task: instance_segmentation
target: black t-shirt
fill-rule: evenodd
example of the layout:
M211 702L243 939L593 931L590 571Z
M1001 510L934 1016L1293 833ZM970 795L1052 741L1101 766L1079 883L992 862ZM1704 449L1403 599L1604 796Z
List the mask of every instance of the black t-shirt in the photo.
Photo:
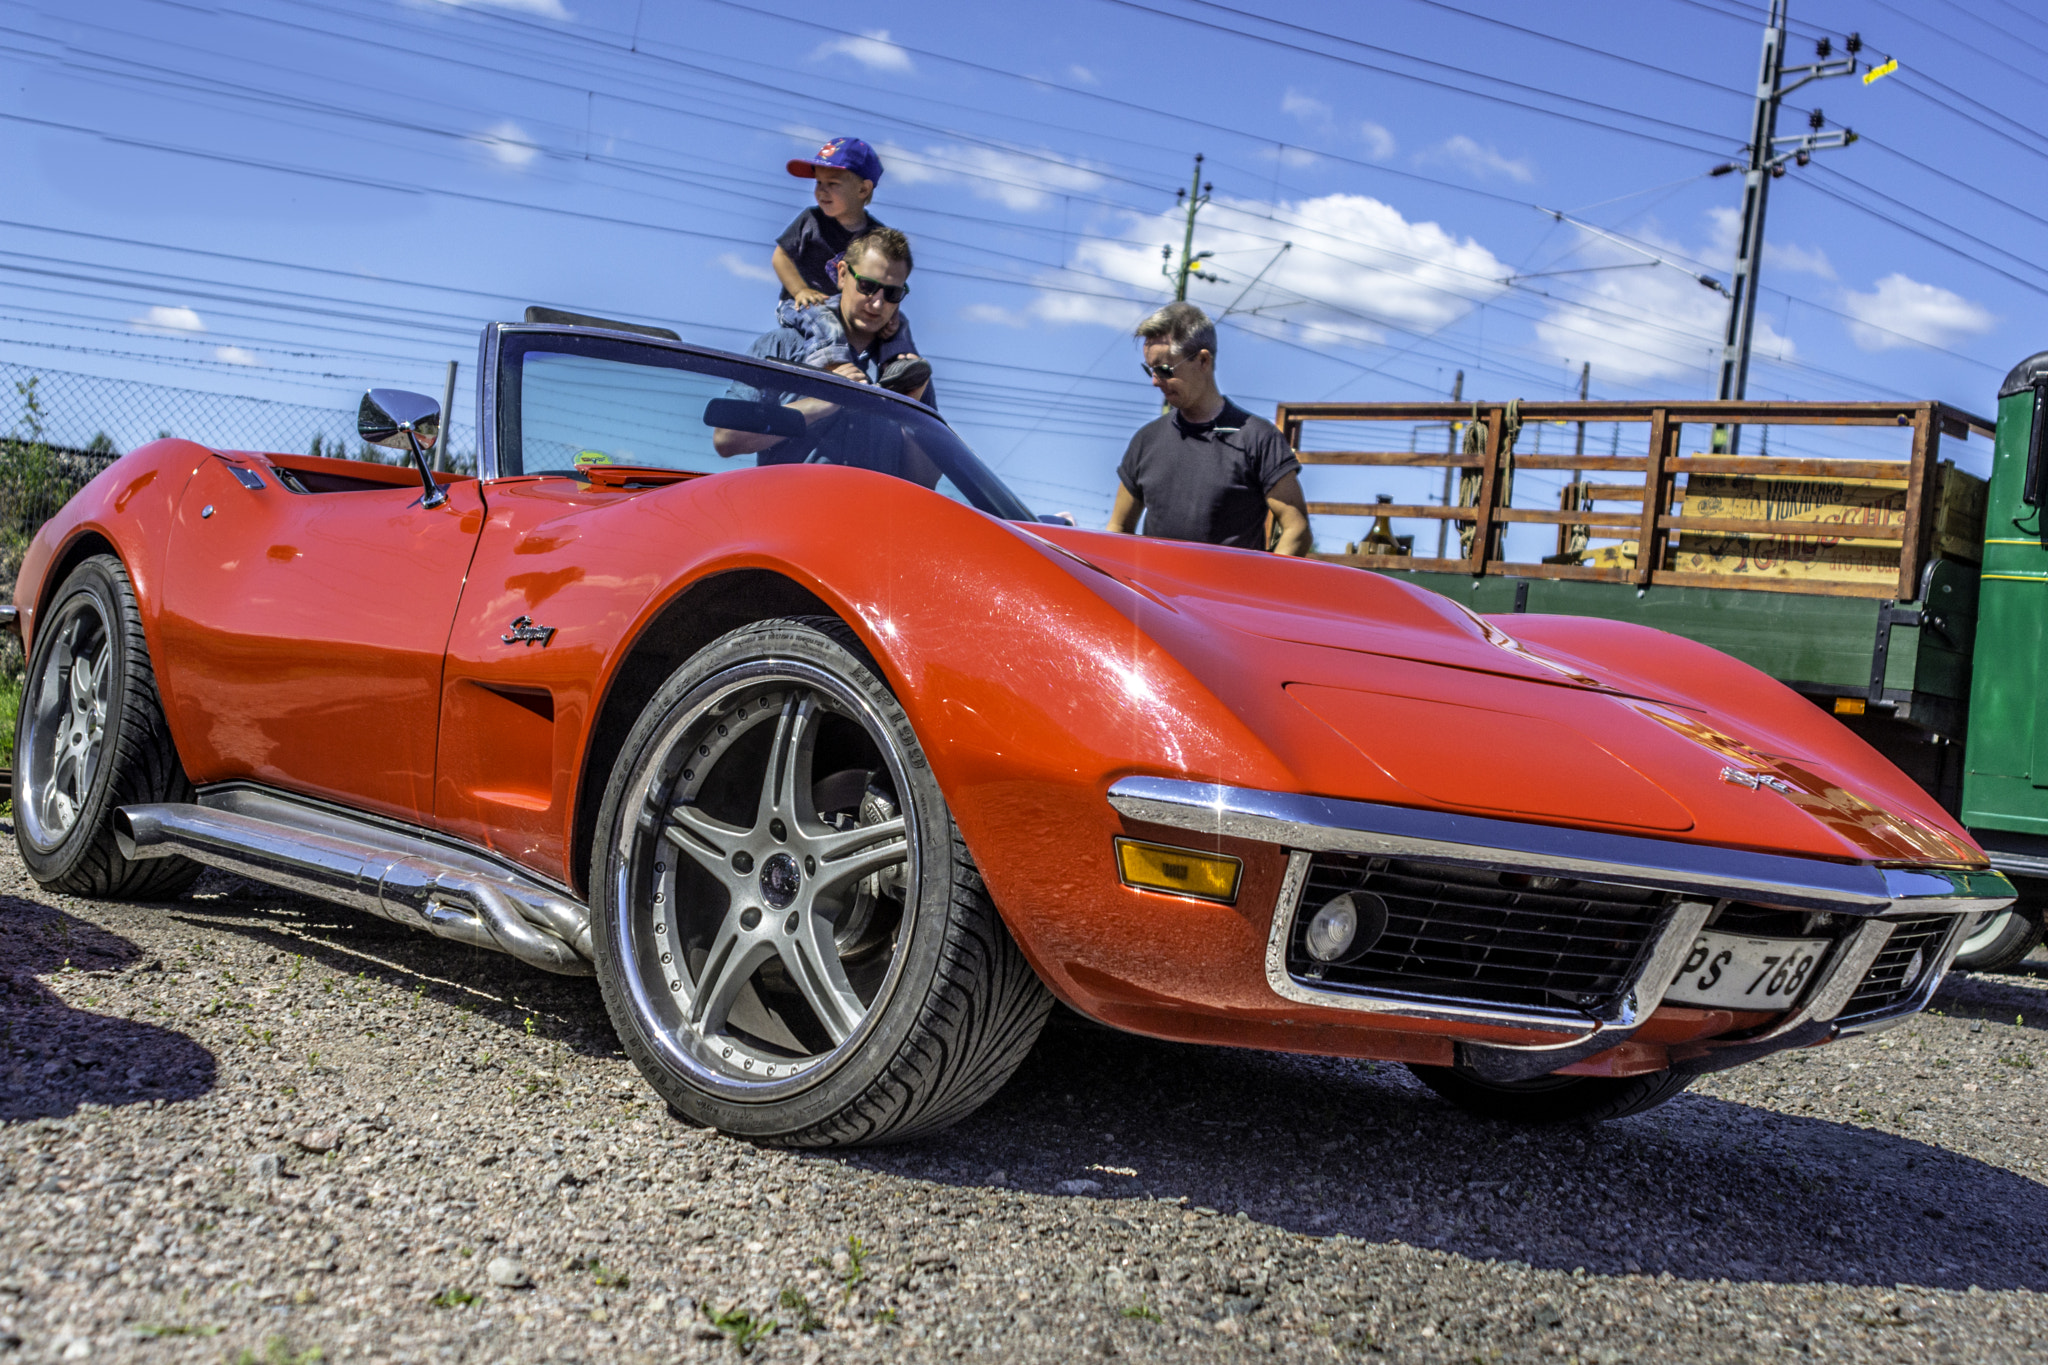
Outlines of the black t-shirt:
M884 225L869 214L866 226L857 231L850 231L815 205L801 212L777 239L776 243L793 261L806 284L825 294L839 293L838 279L827 273L827 263L843 252L856 236ZM785 287L779 297L789 299L792 293Z
M1227 400L1212 423L1186 424L1176 410L1145 425L1133 436L1118 470L1121 482L1144 506L1142 535L1264 550L1266 495L1286 476L1299 470L1298 460L1276 427Z

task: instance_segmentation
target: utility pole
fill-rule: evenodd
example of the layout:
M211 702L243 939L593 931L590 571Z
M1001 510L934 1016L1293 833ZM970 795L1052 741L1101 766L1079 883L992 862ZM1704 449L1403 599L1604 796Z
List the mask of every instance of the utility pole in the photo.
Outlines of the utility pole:
M1745 394L1754 325L1769 183L1785 173L1787 161L1806 166L1813 151L1844 147L1857 140L1852 130L1823 133L1823 114L1817 108L1809 115L1810 131L1783 139L1776 135L1778 111L1783 97L1815 80L1858 72L1861 35L1851 33L1845 43L1849 56L1831 62L1832 44L1826 37L1818 41L1814 64L1787 70L1784 63L1788 0L1770 0L1746 166L1728 163L1714 169L1716 176L1740 169L1745 171L1743 211L1718 386L1719 399L1741 399ZM1739 428L1723 427L1715 432L1715 448L1733 455L1739 443Z
M1565 499L1568 509L1577 509L1588 505L1583 495L1585 482L1584 471L1575 469L1567 488ZM1571 551L1574 527L1561 524L1558 533L1558 554L1562 556ZM1590 362L1583 362L1578 391L1579 402L1583 403L1589 398ZM1585 454L1586 422L1582 419L1577 422L1577 428L1574 453L1579 457Z
M1583 403L1587 400L1589 392L1590 370L1590 361L1582 362L1582 371L1580 379L1578 399ZM1577 424L1575 454L1581 456L1585 453L1586 422L1581 419Z
M1442 503L1447 510L1450 506L1457 475L1455 466L1446 465ZM1454 418L1449 424L1447 455L1454 457L1459 454L1459 436L1458 423ZM1439 520L1439 537L1436 557L1440 560L1446 555L1449 518ZM1464 372L1460 369L1456 373L1451 399L1453 403L1461 402Z
M452 433L452 413L459 362L451 359L448 363L439 434L436 441L433 465L438 472L449 472L452 455L448 446Z
M1175 266L1171 245L1162 245L1162 274L1175 284L1175 301L1186 301L1189 276L1211 282L1222 282L1220 278L1200 268L1200 262L1212 256L1214 252L1193 253L1192 242L1197 212L1208 203L1213 186L1202 181L1203 155L1198 153L1194 159L1194 168L1190 186L1177 192L1177 202L1185 205L1185 229L1179 264Z

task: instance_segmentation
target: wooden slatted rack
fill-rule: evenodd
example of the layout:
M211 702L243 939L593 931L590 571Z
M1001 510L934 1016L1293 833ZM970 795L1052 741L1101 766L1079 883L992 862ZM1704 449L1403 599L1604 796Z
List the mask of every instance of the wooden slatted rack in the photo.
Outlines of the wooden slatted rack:
M1310 514L1436 520L1472 528L1469 557L1329 554L1318 557L1375 569L1615 582L1645 587L1660 584L1911 600L1934 540L1933 483L1942 436L1995 435L1992 422L1940 403L1790 403L1702 401L1689 403L1527 402L1517 405L1521 423L1639 423L1647 427L1643 454L1513 453L1511 469L1636 476L1592 485L1591 505L1553 509L1509 506L1501 499L1506 403L1308 403L1279 405L1275 421L1304 465L1434 468L1478 472L1477 499L1469 505L1310 502ZM1903 524L1834 528L1808 520L1687 517L1680 508L1685 480L1692 475L1786 476L1802 479L1904 481L1906 497ZM1808 538L1831 533L1899 547L1898 577L1835 581L1750 574L1682 572L1670 565L1675 537L1687 532ZM1826 459L1682 454L1684 428L1725 426L1910 427L1912 448L1906 460ZM1485 447L1476 453L1300 449L1304 424L1332 422L1411 424L1472 422L1485 423ZM1501 556L1502 528L1515 523L1587 528L1594 535L1634 538L1638 546L1633 567L1510 561ZM1640 510L1600 510L1597 502L1640 503Z

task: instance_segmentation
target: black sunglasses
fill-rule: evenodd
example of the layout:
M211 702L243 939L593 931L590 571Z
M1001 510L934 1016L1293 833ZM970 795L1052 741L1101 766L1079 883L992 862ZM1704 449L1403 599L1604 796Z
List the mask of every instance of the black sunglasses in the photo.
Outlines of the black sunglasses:
M885 301L893 304L900 303L909 292L910 288L908 284L889 284L863 276L849 269L848 273L854 280L859 293L865 296L871 296L879 292Z
M1141 361L1141 369L1145 374L1164 380L1173 379L1178 365L1189 364L1202 353L1198 352L1196 357L1185 357L1171 364L1149 364Z

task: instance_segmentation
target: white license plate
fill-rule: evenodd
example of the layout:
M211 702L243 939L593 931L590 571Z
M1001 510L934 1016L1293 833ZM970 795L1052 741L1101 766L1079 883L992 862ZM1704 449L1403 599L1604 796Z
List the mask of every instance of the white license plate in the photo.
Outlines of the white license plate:
M1664 998L1667 1003L1749 1009L1778 1010L1790 1008L1814 979L1831 944L1824 940L1752 938L1708 930L1700 933Z

